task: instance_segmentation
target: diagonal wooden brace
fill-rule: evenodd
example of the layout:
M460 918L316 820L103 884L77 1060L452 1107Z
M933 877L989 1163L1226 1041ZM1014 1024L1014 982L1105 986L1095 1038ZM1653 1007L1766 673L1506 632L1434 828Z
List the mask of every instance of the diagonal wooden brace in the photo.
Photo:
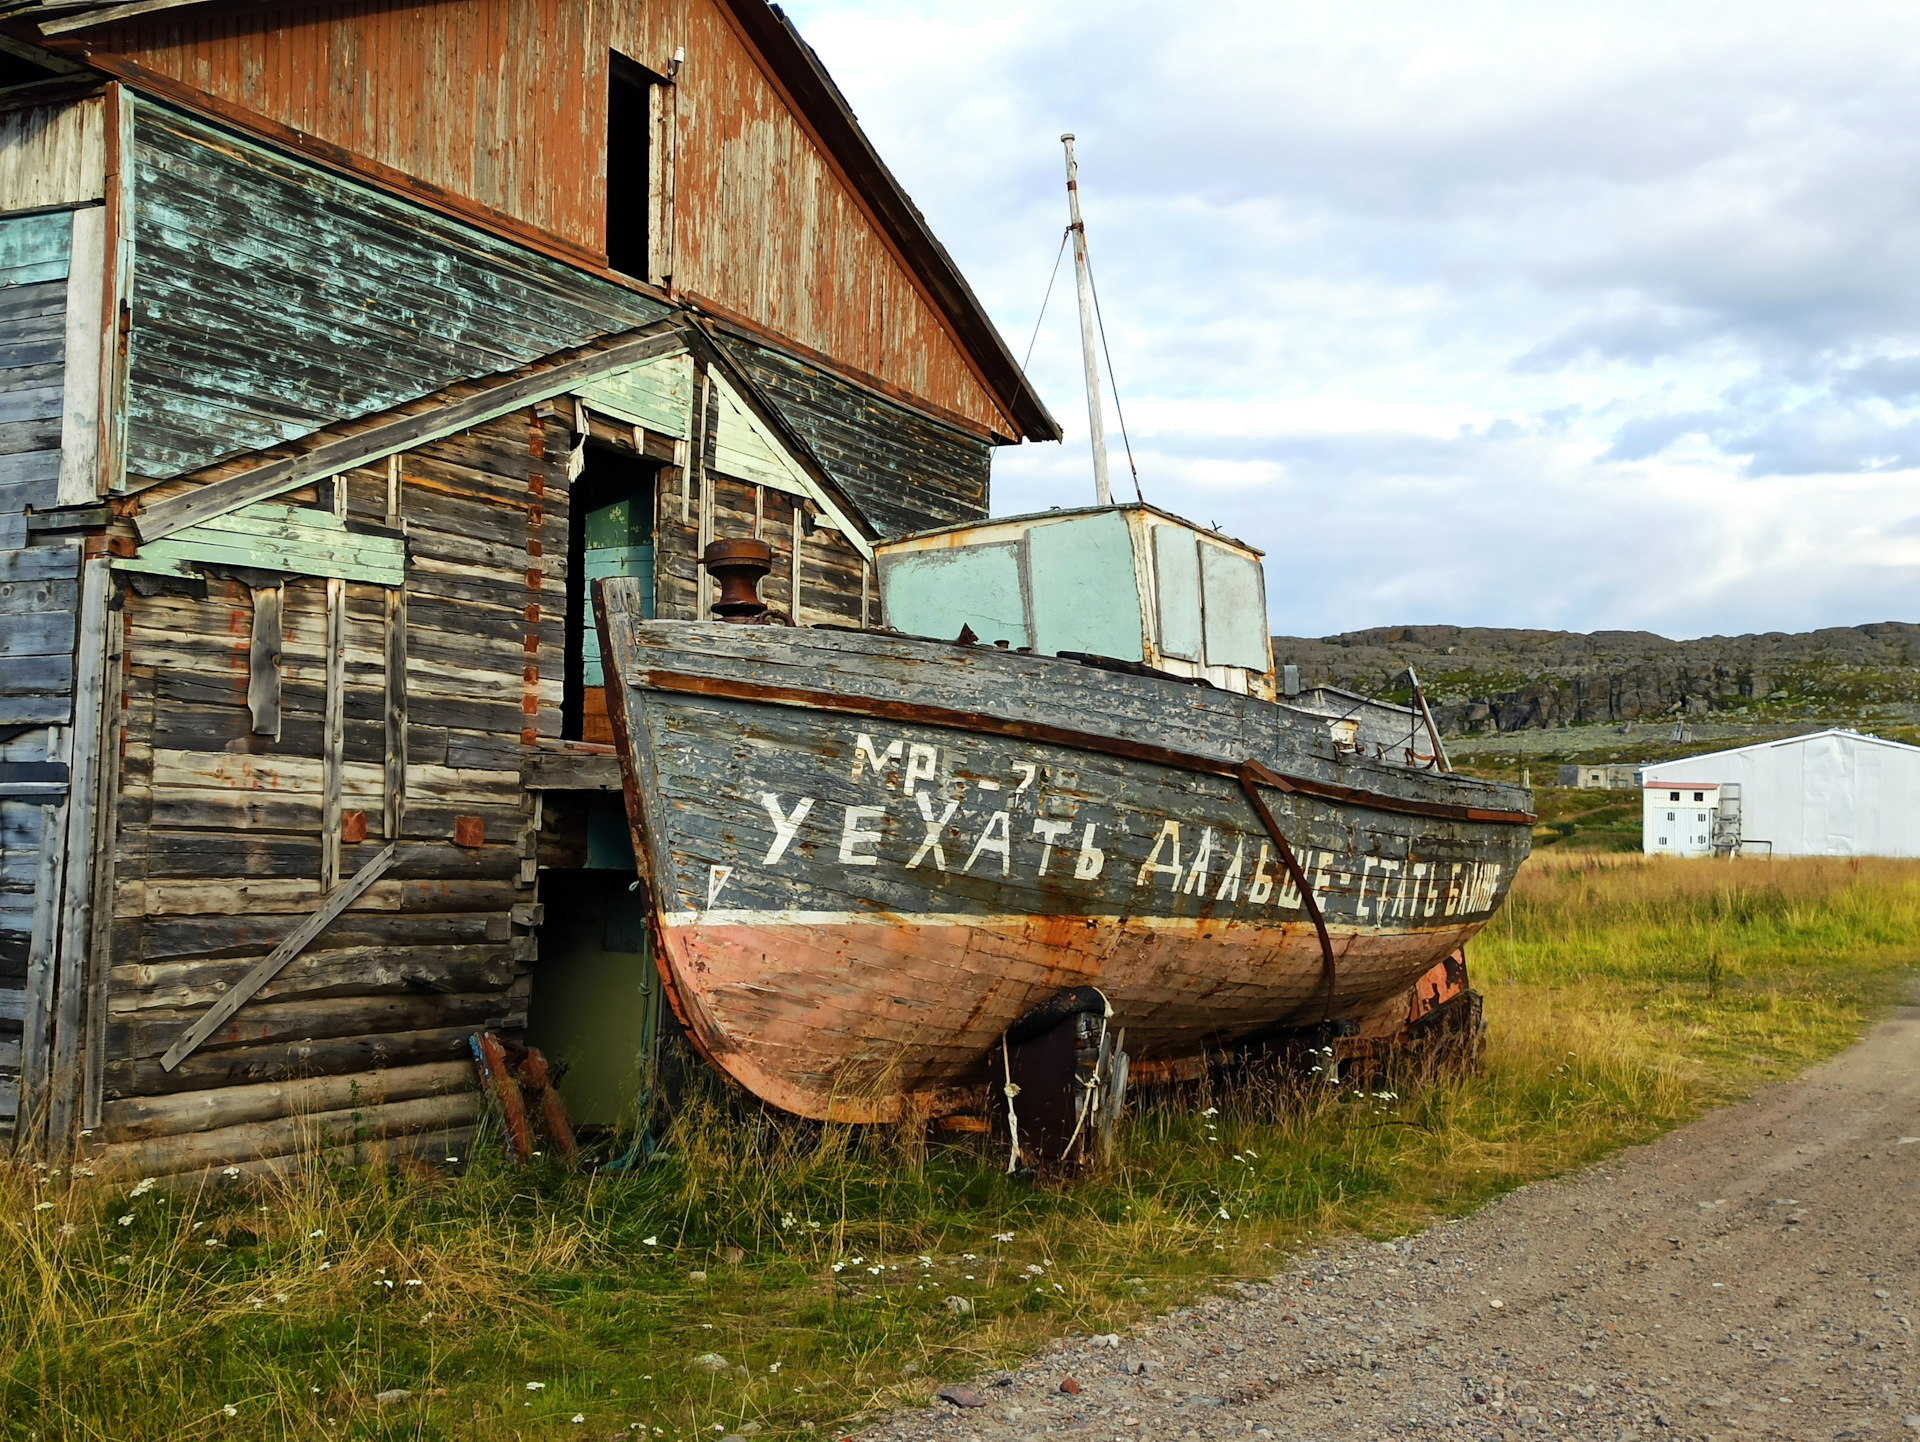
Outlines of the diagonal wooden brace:
M162 1069L170 1072L314 939L388 869L395 861L395 848L391 843L349 880L331 893L324 904L226 993L162 1057Z

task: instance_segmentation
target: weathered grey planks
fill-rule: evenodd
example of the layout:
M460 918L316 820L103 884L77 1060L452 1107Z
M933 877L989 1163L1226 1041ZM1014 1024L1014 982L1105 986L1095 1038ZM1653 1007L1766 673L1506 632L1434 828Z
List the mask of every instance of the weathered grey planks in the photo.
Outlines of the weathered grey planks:
M814 455L882 536L986 518L991 449L986 441L839 378L824 368L734 336L724 334L719 343L759 387L786 423L806 441Z
M1329 784L1375 789L1385 795L1457 805L1524 810L1524 791L1455 774L1440 778L1414 775L1403 767L1336 753L1321 722L1295 724L1295 712L1234 693L1162 679L1124 676L1053 658L1021 655L991 647L946 646L879 634L853 636L818 632L770 633L759 627L703 628L696 647L686 645L691 636L672 622L650 622L637 627L630 651L642 671L655 665L759 687L823 691L1023 720L1206 757L1234 766L1251 757L1281 773L1306 775Z
M667 313L657 302L501 242L378 191L210 129L160 105L140 102L135 121L136 262L127 469L135 475L166 477L197 468L225 455L265 448L351 416L375 413L460 379L506 370L605 333L644 324Z
M136 523L144 541L164 537L245 504L285 492L311 480L355 468L491 420L541 398L562 393L580 377L675 349L682 343L673 327L654 328L602 351L543 369L533 374L321 445L292 458L270 462L152 504L143 510Z
M324 905L301 925L277 948L230 989L169 1049L162 1059L163 1068L170 1071L246 1002L308 943L321 933L342 911L368 889L393 863L396 849L390 844L346 883L335 889Z
M460 1060L459 1038L480 1025L510 1030L524 1023L532 939L513 935L510 910L528 894L517 889L522 760L559 731L565 547L537 544L568 533L565 444L526 410L510 412L347 473L331 495L352 525L404 522L414 559L404 599L385 587L338 583L291 577L284 583L280 736L255 735L246 697L253 599L240 581L212 582L204 599L176 594L127 596L128 723L99 1143L117 1147L135 1124L153 1156L196 1117L220 1117L255 1104L219 1098L229 1086L271 1085L300 1070L325 1078L363 1074L371 1067ZM342 875L393 848L386 874L169 1071L160 1063L185 1031L327 899L318 884L335 834ZM460 817L481 819L486 843L476 850L453 844ZM391 835L375 837L397 785L405 789ZM370 840L349 841L345 821L364 811ZM260 1138L283 1136L264 1118Z

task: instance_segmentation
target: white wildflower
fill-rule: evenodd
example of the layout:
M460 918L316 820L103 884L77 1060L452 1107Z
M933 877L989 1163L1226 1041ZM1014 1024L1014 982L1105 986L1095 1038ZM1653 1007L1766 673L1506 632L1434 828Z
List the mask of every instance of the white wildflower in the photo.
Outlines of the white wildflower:
M318 1270L323 1271L331 1269L333 1265L332 1261L322 1261L319 1265Z
M643 1239L643 1245L650 1246L658 1246L658 1236L651 1236Z
M43 1201L34 1205L33 1211L38 1212L54 1209L55 1203L51 1201Z
M228 1417L234 1417L238 1415L238 1409L231 1404L223 1405L222 1412Z
M130 1198L137 1198L146 1194L152 1190L156 1184L156 1180L152 1178L143 1178L129 1193Z
M325 1234L324 1229L315 1229L308 1234L308 1240L324 1238Z
M1214 1107L1208 1107L1199 1114L1203 1117L1212 1117L1218 1115L1218 1109Z
M572 1418L572 1422L576 1424L583 1423L586 1419L583 1413L575 1413Z
M1015 1234L1011 1232L1002 1232L993 1235L993 1240L1002 1243L1009 1243L1015 1240Z
M1231 1219L1230 1214L1226 1209L1223 1208L1218 1211L1218 1217L1221 1219Z
M424 1281L417 1279L409 1279L404 1284L409 1287L420 1287L424 1286Z
M238 1177L240 1174L240 1168L236 1165L230 1165L223 1170L223 1175L230 1178Z
M528 1391L534 1391L543 1390L547 1384L538 1381L525 1384Z
M832 1264L831 1270L836 1273L842 1272L846 1264L843 1262L837 1261Z

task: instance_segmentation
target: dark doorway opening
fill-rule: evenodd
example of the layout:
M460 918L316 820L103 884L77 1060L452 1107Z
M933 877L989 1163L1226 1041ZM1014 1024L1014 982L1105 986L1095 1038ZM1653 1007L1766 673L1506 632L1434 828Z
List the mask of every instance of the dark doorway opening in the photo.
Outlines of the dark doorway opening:
M653 205L654 86L664 83L661 78L615 51L610 63L606 160L606 248L610 267L642 281L649 280L651 218Z
M570 487L567 580L567 612L562 709L563 739L610 743L613 739L605 702L605 677L590 596L592 580L621 575L640 581L644 616L654 616L654 560L653 527L657 465L627 452L589 445L584 470Z
M527 1037L553 1064L570 1119L583 1131L645 1129L650 1118L651 1075L662 1018L661 984L654 960L646 892L629 889L635 875L630 861L625 869L542 870L541 897L546 914L529 1002Z

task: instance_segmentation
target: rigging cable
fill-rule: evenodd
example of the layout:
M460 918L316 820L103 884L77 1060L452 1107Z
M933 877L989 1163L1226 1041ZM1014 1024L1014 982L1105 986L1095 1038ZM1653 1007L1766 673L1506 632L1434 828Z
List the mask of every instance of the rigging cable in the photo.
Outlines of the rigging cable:
M1091 262L1089 255L1086 260L1089 288L1092 295L1103 355L1106 361L1109 384L1113 391L1116 413L1122 434L1137 499L1144 505L1144 500L1124 418L1124 413L1104 331L1104 324Z
M1070 225L1063 232L1060 250L1056 256L1056 261L1047 287L1029 346L1021 366L1023 373L1027 368L1037 337L1055 282L1068 239L1073 231Z

